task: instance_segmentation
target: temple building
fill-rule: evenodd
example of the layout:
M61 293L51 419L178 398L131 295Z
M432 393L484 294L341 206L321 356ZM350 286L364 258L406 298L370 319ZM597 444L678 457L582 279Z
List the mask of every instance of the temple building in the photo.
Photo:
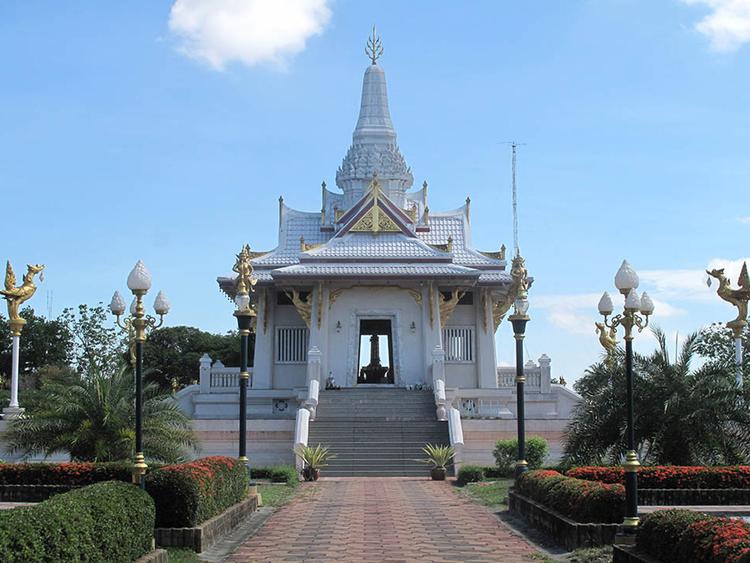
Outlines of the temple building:
M350 145L336 173L336 190L322 184L320 211L295 210L279 198L279 243L273 250L253 252L252 264L257 282L252 298L257 316L251 386L248 395L248 441L251 461L261 464L293 461L292 445L326 443L339 454L329 470L330 474L411 474L425 469L411 464L425 442L453 443L459 453L458 462L492 463L491 451L496 439L515 436L514 368L499 368L494 338L522 283L531 285L521 258L508 262L504 246L485 252L471 245L471 200L451 211L431 210L427 182L414 189L414 176L399 148L389 108L385 74L375 51L364 74L359 115ZM228 368L203 356L200 384L179 391L179 403L194 419L205 453L231 453L237 440L238 368ZM555 447L578 396L564 387L550 383L550 360L545 356L528 365L527 432L549 437ZM218 277L219 288L231 299L235 294L235 276ZM380 463L362 454L364 449L375 453L381 447ZM385 451L395 443L400 443L397 454Z

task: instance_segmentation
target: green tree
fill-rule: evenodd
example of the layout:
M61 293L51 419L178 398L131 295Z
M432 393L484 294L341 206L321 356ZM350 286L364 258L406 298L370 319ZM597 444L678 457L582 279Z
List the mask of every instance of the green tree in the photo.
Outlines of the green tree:
M237 332L221 335L205 332L193 327L183 326L156 329L149 337L144 348L144 364L151 372L148 380L156 382L162 389L169 389L172 378L177 378L178 382L184 386L199 378L199 360L206 352L214 360L219 360L226 365L240 365L240 344ZM250 343L250 358L252 358L254 340L251 334Z
M714 323L701 330L696 341L695 349L696 353L709 361L731 363L735 363L735 348L733 332L722 323ZM750 377L750 325L745 327L742 335L743 349L746 353L743 354L743 370L745 378Z
M87 373L76 385L63 385L52 383L44 386L40 392L43 396L36 410L27 417L12 422L4 437L11 452L20 451L28 455L41 453L48 455L59 452L68 453L74 461L112 461L130 459L134 453L135 436L134 377L129 365L122 365L113 371ZM149 459L171 463L183 460L187 448L196 448L196 442L190 422L167 392L162 391L153 383L144 385L143 423L144 433L144 454Z
M72 351L72 337L64 323L57 320L49 320L42 316L36 315L32 307L24 307L19 314L28 322L24 327L20 341L20 363L19 370L22 379L27 380L34 386L38 386L39 382L37 377L39 370L48 366L64 366L69 362ZM7 319L0 314L0 373L7 385L9 384L12 362L12 345L10 328Z
M85 304L79 305L77 312L69 308L64 309L58 320L63 324L68 332L72 337L72 349L70 357L70 362L80 374L113 374L117 370L125 352L125 341L123 331L111 326L111 318L104 306L100 303L92 307Z
M698 464L730 464L747 462L750 458L750 414L746 406L750 400L750 385L741 390L735 387L734 363L723 358L702 358L697 354L699 337L696 333L687 338L674 362L670 362L665 335L655 328L658 347L650 356L634 355L634 413L636 441L642 462L683 465ZM591 366L574 387L584 400L576 407L567 431L564 461L569 464L618 463L626 452L626 400L623 350L618 350L611 361L604 361Z

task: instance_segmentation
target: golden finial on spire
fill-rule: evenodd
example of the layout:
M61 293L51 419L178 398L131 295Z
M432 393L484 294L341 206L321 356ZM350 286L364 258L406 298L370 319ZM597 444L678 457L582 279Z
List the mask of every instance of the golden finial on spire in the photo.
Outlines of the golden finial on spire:
M375 26L373 26L372 35L368 39L367 44L365 50L366 55L369 57L373 65L376 65L377 59L381 57L383 53L383 49L381 40L377 33Z

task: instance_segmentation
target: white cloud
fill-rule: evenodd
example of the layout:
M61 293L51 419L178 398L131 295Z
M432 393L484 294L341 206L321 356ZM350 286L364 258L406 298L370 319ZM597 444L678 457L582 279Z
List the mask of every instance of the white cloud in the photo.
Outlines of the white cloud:
M750 224L750 216L746 216L744 217L739 217L738 220L741 223L746 224Z
M303 51L308 39L323 32L330 19L331 13L327 0L176 0L171 9L169 19L169 30L181 39L179 50L188 56L205 62L215 69L222 70L228 63L235 62L247 65L268 64L283 69L291 57Z
M695 25L695 29L709 39L712 49L721 52L728 52L736 50L745 43L750 41L750 0L683 0L684 3L695 5L703 5L710 8L711 12Z

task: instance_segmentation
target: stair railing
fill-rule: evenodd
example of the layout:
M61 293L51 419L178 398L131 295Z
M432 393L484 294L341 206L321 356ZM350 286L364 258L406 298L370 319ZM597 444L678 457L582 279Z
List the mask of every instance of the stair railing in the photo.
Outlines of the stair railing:
M302 470L302 461L296 453L297 449L308 445L309 429L310 420L314 420L319 400L319 381L316 379L311 379L308 384L307 396L297 411L295 422L295 436L294 440L295 464L298 469Z
M436 346L433 352L432 374L433 378L433 385L437 419L443 421L447 420L448 424L450 443L454 450L454 466L456 473L462 462L464 441L462 427L460 411L452 406L452 402L447 399L445 384L445 373L444 352L441 346Z

